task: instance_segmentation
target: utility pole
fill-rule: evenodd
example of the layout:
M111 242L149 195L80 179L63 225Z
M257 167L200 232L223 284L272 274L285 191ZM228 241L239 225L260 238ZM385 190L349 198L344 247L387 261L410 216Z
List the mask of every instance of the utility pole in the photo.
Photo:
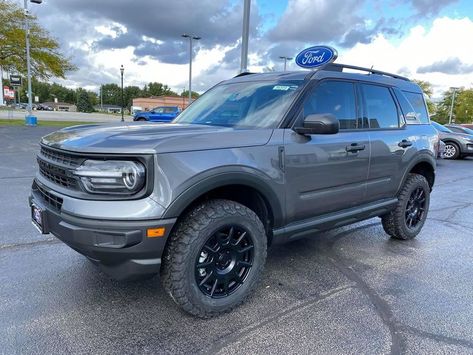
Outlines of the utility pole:
M121 122L124 122L124 91L123 82L124 68L122 64L120 68L121 76L121 112Z
M190 105L192 101L192 68L193 48L192 41L195 40L199 40L202 38L201 37L193 35L187 34L180 35L184 38L188 38L189 40L189 100L188 105Z
M280 56L279 58L284 60L284 71L286 71L287 63L288 60L292 60L293 59L292 57Z
M240 73L247 72L248 51L249 29L250 16L250 12L251 0L244 0L244 4L243 25L242 33L241 50L241 62Z
M25 27L26 45L27 74L28 103L27 108L28 114L26 117L26 125L37 125L36 118L37 117L33 117L32 112L32 98L31 75L31 71L30 48L30 34L28 16L29 16L28 7L28 0L24 0ZM32 3L41 4L43 0L30 0Z
M0 67L0 106L4 106L5 105L4 103L3 86L3 71L1 65Z
M103 83L100 87L100 102L101 110L103 113Z
M453 92L452 93L452 98L450 110L449 119L449 124L453 123L452 122L453 111L455 98L456 90L460 89L457 87L452 87L450 88Z

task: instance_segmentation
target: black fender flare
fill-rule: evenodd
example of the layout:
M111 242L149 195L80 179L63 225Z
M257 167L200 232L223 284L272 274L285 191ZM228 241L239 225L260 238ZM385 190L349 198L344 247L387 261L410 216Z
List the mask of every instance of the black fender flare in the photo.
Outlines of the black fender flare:
M410 163L404 173L400 183L397 189L396 195L400 191L406 180L408 175L413 168L420 163L425 163L429 164L432 168L434 172L434 177L435 179L436 160L430 152L428 153L425 152L418 155L417 158L410 162Z
M203 195L215 189L231 185L240 185L252 188L259 192L268 204L274 219L274 225L277 226L282 224L284 216L283 212L281 199L276 192L269 185L265 178L259 174L255 174L248 171L248 169L243 169L239 171L215 172L205 177L195 177L194 183L190 183L188 187L174 199L165 211L162 217L163 219L172 218L176 218L180 216L190 204ZM267 180L271 179L268 175Z

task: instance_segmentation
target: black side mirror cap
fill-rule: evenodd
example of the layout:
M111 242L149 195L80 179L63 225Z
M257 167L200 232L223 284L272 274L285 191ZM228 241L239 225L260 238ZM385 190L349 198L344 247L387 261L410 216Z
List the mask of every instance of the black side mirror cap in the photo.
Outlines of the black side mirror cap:
M339 121L333 114L325 113L323 114L311 114L305 117L303 124L303 127L296 127L294 130L298 133L303 135L320 134L335 134L339 132L340 126Z

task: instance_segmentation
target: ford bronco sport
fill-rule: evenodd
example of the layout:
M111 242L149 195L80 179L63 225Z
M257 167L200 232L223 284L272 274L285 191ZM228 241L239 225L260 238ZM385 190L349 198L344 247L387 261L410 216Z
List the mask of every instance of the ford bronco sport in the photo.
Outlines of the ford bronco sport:
M269 245L312 235L318 232L378 216L387 234L394 238L404 240L414 238L420 231L427 217L429 198L435 177L437 134L430 124L422 92L419 86L405 78L379 71L338 64L331 64L317 70L279 73L243 74L215 86L197 100L170 124L152 124L82 125L63 129L42 138L37 159L39 170L34 180L30 200L33 223L44 233L50 233L95 263L106 273L117 279L127 279L160 273L164 287L178 305L193 315L208 317L230 310L243 302L256 286L261 276Z

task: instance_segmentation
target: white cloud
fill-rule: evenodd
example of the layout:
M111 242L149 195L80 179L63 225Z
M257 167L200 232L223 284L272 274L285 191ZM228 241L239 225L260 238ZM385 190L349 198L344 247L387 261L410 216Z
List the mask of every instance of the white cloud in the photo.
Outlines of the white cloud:
M385 71L404 73L409 72L410 78L428 81L434 85L434 96L438 96L451 86L462 86L469 87L473 86L473 73L455 75L440 73L417 73L418 67L424 67L436 62L442 62L450 58L458 58L466 65L473 65L473 22L470 18L456 19L442 17L434 20L430 28L419 26L413 27L405 37L395 42L390 41L382 35L378 35L371 44L358 44L352 48L341 52L338 62L374 68Z

